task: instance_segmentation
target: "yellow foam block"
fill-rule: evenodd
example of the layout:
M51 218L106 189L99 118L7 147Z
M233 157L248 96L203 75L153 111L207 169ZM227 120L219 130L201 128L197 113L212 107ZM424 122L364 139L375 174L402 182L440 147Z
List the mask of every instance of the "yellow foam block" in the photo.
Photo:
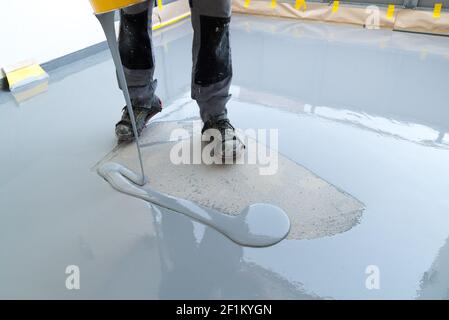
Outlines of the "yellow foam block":
M247 8L249 7L251 0L245 0L244 3L244 7Z
M147 0L90 0L90 2L95 13L98 14L109 12L119 9L123 8L146 1Z
M44 71L40 65L36 63L32 63L28 64L26 63L22 63L14 67L7 67L3 68L8 82L9 88L11 91L29 84L33 82L42 80L48 78L48 74Z
M277 6L277 0L271 0L271 8L276 8Z

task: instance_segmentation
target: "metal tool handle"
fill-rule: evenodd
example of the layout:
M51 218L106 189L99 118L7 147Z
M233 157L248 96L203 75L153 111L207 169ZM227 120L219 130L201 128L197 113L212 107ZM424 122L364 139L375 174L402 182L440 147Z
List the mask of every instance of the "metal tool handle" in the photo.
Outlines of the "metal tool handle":
M146 182L144 171L140 145L138 138L138 133L134 114L126 80L120 56L116 35L115 23L114 19L115 15L115 11L104 13L95 15L100 23L104 31L111 54L117 71L118 80L125 98L126 105L130 118L132 124L133 132L135 138L138 156L139 158L141 173L142 176L139 185L143 186Z

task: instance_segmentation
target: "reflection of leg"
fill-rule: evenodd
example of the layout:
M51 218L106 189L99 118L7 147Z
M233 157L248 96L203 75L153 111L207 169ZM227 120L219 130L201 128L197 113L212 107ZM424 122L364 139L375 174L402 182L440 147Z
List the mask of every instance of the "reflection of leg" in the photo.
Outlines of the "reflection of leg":
M205 122L213 118L218 119L226 119L227 115L226 104L230 97L229 92L232 76L232 71L231 52L229 40L229 26L231 14L231 0L191 0L192 24L194 31L194 35L192 51L193 57L192 80L192 98L196 100L199 106L202 120Z
M202 281L208 286L211 293L219 294L216 298L232 297L242 298L248 290L254 289L249 278L242 275L242 267L246 265L243 258L243 247L225 238L214 230L210 228L206 227L201 241L198 245L199 261L203 261L207 268L201 272L202 276Z
M164 299L199 299L208 297L207 290L203 284L201 271L197 266L208 266L208 261L199 261L193 224L190 218L185 217L167 209L156 207L153 213L156 215L155 224L155 228L157 229L159 249L161 254L161 273L162 275L159 288L159 298Z
M444 131L440 131L437 138L435 142L438 143L442 143L443 139L445 135L445 132Z

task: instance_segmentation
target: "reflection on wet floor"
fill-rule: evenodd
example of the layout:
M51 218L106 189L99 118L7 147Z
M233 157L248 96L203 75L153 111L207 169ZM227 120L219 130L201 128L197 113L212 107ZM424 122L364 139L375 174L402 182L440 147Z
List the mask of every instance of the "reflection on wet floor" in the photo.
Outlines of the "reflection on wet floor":
M352 27L235 15L232 24L232 42L235 80L228 114L238 128L279 128L279 152L363 202L366 208L360 223L344 233L312 240L286 240L273 247L261 249L242 248L215 231L174 212L166 212L115 192L90 169L115 147L113 128L123 104L121 94L116 88L113 65L106 51L53 72L48 91L18 105L8 93L0 93L0 137L3 151L0 155L0 241L0 297L121 298L447 298L447 281L444 267L447 260L449 169L449 111L446 107L449 96L445 81L449 72L449 45L446 38L378 30L365 30ZM185 95L189 88L191 31L189 21L156 33L158 93L165 101L166 109L154 121L197 120L197 107ZM65 266L76 263L81 269L81 291L65 290ZM380 290L368 290L365 283L370 264L380 269Z

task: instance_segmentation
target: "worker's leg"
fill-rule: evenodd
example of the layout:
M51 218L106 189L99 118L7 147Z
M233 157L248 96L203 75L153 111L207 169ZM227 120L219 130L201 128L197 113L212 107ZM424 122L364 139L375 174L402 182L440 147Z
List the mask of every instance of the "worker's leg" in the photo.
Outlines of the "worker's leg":
M196 100L200 109L200 114L204 124L202 132L206 135L211 134L222 138L210 137L216 144L211 154L226 159L234 159L240 155L245 147L242 141L236 136L234 128L228 119L226 105L230 97L229 91L232 78L232 66L229 33L231 14L231 0L190 0L192 17L191 18L194 31L194 35L192 51L193 57L192 80L192 98ZM214 135L211 130L216 130Z
M151 37L151 17L153 6L152 0L140 4L126 8L121 10L120 15L119 48L129 90L133 105L147 106L153 97L156 87L156 82L153 78L154 72L154 58Z
M231 15L231 0L190 0L192 25L194 30L194 35L192 51L193 57L192 84L192 98L196 100L199 106L201 118L205 122L213 118L218 119L226 119L227 115L226 104L230 98L229 91L232 75L231 53L229 39L229 27Z
M157 81L153 79L155 66L151 35L151 17L153 6L153 0L149 1L123 9L120 13L119 49L122 62L133 108L136 119L137 128L139 135L145 126L146 122L153 116L161 110L161 104L159 99L155 95ZM126 108L124 108L122 119L116 124L116 133L119 140L132 140L134 137L132 131L131 122Z

